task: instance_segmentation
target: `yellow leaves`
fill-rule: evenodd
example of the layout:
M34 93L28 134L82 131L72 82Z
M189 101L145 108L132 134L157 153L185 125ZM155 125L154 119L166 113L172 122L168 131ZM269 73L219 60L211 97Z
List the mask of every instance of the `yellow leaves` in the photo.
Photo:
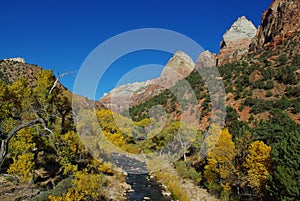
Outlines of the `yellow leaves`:
M208 154L214 147L218 141L222 131L220 127L216 125L213 124L210 129L209 131L209 135L206 139L205 142L205 144L207 151Z
M52 70L43 70L39 72L36 75L37 82L37 86L35 87L34 92L38 93L47 94L53 85L54 81L55 81L55 77Z
M204 175L207 180L209 184L213 182L220 182L223 187L224 190L229 189L228 185L230 185L225 182L222 181L227 181L231 178L230 177L234 172L235 166L234 168L233 160L235 156L235 146L232 140L232 136L231 135L228 131L228 129L224 129L219 136L220 136L217 142L214 147L210 147L211 151L208 153L207 158L207 164L205 167ZM212 133L211 137L212 141L216 141L215 137L219 134ZM211 131L216 132L220 132L220 130L216 127ZM208 140L208 146L210 146L213 144L210 144L210 140ZM217 178L221 179L219 180L221 181L216 181Z
M50 201L77 201L92 200L98 200L99 198L102 194L102 188L105 183L105 181L102 175L101 174L97 174L89 173L85 170L81 171L79 171L75 173L75 177L72 182L74 186L73 188L68 189L68 191L65 195L61 196L49 196L48 199Z
M21 177L21 181L28 181L32 179L33 167L35 163L33 162L34 158L34 154L32 153L25 153L13 158L13 165L12 163L7 171L8 173L17 175Z
M10 166L8 170L9 173L14 174L20 176L22 181L26 181L31 179L34 165L34 154L30 152L35 146L35 143L33 143L33 132L32 128L27 128L19 131L15 137L9 143L12 155L13 155L13 162Z
M64 171L63 169L63 174L66 175L71 174L77 171L78 170L78 166L77 165L73 165L70 163L64 163L62 164Z
M17 100L14 101L19 101L20 103L20 107L22 107L24 108L31 104L33 100L32 99L32 91L31 87L28 87L28 83L26 79L22 78L20 78L13 83L13 84L8 86L8 89L13 97Z
M92 160L91 165L91 167L93 167L102 172L108 174L112 174L113 172L113 165L109 162L103 162L103 160L101 159L97 160L93 159L95 160Z
M85 148L83 144L82 144L78 135L78 134L73 131L68 131L67 133L61 136L61 137L63 140L64 141L68 144L68 146L70 153L67 154L75 154L79 152L84 150Z
M121 148L125 145L125 139L120 133L116 133L112 134L104 131L105 132L103 132L108 141L109 141L115 145Z
M35 147L35 143L33 141L33 132L32 128L25 128L21 130L20 130L15 137L11 140L9 144L11 148L13 155L18 155L16 154L22 153L26 151L31 150Z
M48 200L51 201L63 201L63 198L59 196L55 196L49 195Z
M104 182L103 176L100 174L96 174L88 173L85 171L77 171L75 175L75 180L74 178L73 183L75 187L75 191L79 192L79 194L86 196L88 195L92 197L96 200L101 195L102 189Z
M247 170L247 175L246 179L249 183L256 191L260 191L265 183L267 177L270 173L271 165L271 156L270 158L271 147L266 145L261 141L254 141L250 146L248 150L248 154L245 161L244 166Z
M139 127L146 127L150 125L151 123L151 119L147 118L144 119L140 120L142 121L136 122L135 121L135 125Z

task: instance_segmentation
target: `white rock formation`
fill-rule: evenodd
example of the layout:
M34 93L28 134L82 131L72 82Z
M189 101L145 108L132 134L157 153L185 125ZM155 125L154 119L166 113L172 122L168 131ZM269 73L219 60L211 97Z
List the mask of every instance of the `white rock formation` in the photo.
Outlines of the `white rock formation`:
M218 66L228 63L240 58L243 55L248 52L249 48L249 46L254 38L255 38L257 30L256 28L251 21L250 21L244 16L239 18L238 18L236 22L234 22L230 29L226 31L220 44L221 48L220 52L218 56Z
M20 57L15 57L17 58L8 58L3 60L6 61L13 61L22 63L26 63L25 59Z

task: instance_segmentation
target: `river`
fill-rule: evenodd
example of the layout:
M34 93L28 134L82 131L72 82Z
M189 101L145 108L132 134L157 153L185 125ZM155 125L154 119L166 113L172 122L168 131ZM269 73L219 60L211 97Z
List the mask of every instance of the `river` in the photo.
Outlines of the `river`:
M126 182L130 185L131 185L132 192L128 192L126 201L141 201L145 200L158 201L170 201L172 200L170 196L165 196L162 194L162 190L161 185L160 185L152 178L147 174L128 174L126 178Z
M110 161L112 161L116 167L121 168L125 174L126 171L126 182L131 186L131 190L127 191L126 201L144 201L142 200L149 201L147 200L156 201L170 201L172 200L170 196L164 196L162 193L162 188L160 184L153 178L149 177L149 172L147 168L145 163L137 159L127 157L125 154L119 154L117 153L110 156Z

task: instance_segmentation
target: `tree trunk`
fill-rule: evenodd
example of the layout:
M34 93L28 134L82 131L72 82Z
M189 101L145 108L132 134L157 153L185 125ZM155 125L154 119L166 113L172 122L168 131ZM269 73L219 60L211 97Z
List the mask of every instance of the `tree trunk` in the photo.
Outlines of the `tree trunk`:
M39 118L36 119L25 123L22 123L13 127L13 129L12 129L7 133L6 138L1 141L0 154L0 171L3 164L8 152L8 146L9 142L16 133L22 129L26 127L29 127L38 123L41 123L41 119Z

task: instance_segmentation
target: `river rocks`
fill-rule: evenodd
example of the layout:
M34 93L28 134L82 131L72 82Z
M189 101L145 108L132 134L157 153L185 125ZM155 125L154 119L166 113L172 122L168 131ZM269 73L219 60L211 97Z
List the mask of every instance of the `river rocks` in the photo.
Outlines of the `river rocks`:
M236 22L234 22L230 29L226 31L224 35L220 45L221 47L220 51L217 57L217 65L220 66L225 65L223 64L229 63L237 59L241 58L244 54L248 52L249 48L249 46L253 40L256 34L257 30L256 28L251 21L250 21L244 16L239 18L238 18Z

